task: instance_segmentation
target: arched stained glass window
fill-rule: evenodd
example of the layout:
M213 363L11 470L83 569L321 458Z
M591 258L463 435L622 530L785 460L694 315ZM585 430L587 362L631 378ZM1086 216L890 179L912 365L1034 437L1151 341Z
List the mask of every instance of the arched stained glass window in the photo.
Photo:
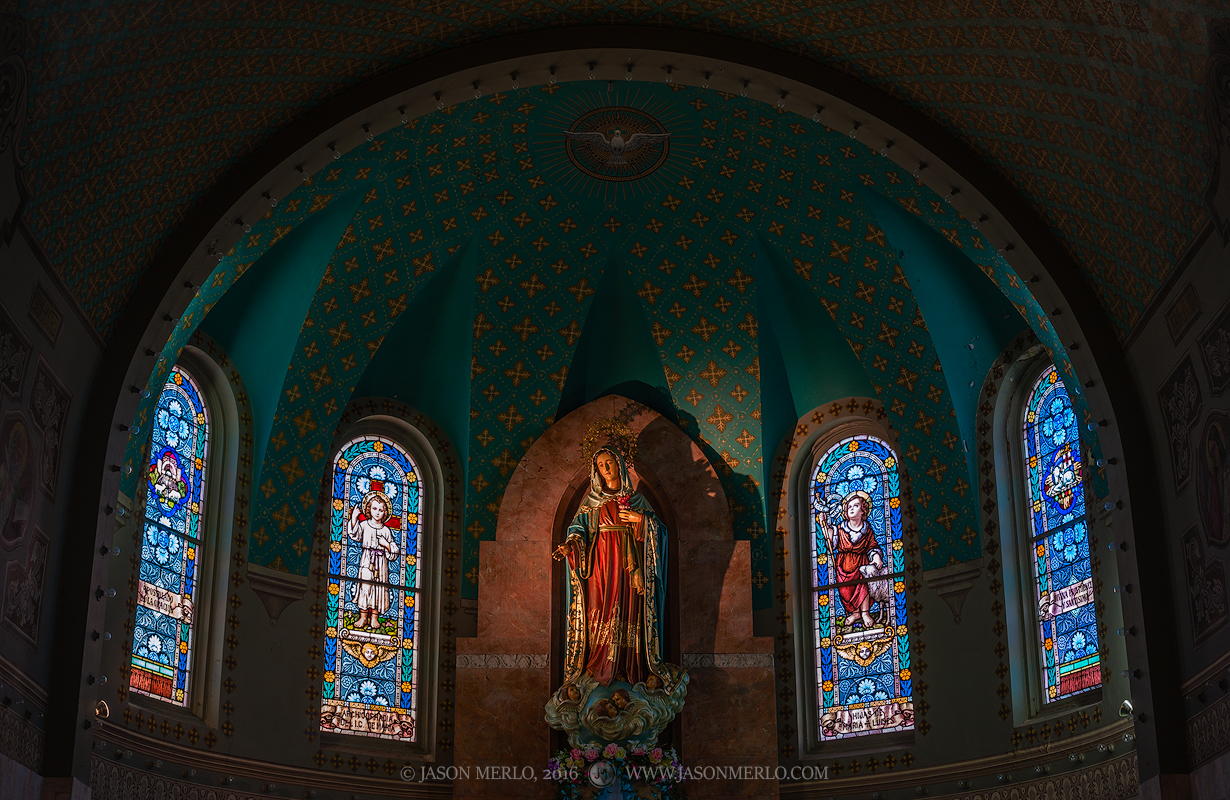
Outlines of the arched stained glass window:
M202 533L202 501L208 454L209 418L199 385L185 370L176 365L163 388L154 411L144 513L144 529L131 664L130 688L135 692L182 706L188 705L188 682L193 644L194 614L199 585L199 570Z
M912 685L905 595L899 470L895 454L885 442L866 434L840 440L818 461L811 482L811 532L814 628L821 741L913 729Z
M1044 697L1047 702L1063 699L1101 685L1098 636L1086 515L1078 423L1064 384L1052 365L1041 374L1028 397L1023 422L1024 452L1036 607L1038 612Z
M416 742L417 661L419 630L416 616L419 609L422 499L420 475L411 457L389 438L365 434L346 443L335 458L333 472L324 673L320 730Z

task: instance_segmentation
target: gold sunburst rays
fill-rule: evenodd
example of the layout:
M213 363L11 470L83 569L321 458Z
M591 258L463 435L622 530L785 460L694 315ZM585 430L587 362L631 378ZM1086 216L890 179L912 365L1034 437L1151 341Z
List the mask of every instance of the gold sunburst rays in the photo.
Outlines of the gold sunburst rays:
M648 91L644 83L624 85L614 81L615 86L609 90L585 88L561 97L546 111L543 128L532 132L535 159L541 164L543 177L568 192L607 202L624 200L665 190L667 186L677 182L684 173L681 164L690 162L693 156L693 146L688 140L694 138L683 112L667 98ZM670 154L661 166L648 175L627 181L609 181L589 176L576 168L567 156L560 132L569 128L582 116L613 107L627 107L649 116L671 133Z

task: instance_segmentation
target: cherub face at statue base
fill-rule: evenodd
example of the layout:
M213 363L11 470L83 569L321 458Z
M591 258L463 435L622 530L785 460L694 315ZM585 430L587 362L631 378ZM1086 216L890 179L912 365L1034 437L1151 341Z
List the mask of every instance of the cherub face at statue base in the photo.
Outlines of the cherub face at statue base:
M688 678L685 672L673 692L668 694L661 678L653 674L650 679L633 685L623 680L615 680L608 686L603 686L586 673L560 688L546 705L546 720L551 727L567 732L571 746L604 745L614 742L622 746L653 746L662 730L683 707Z

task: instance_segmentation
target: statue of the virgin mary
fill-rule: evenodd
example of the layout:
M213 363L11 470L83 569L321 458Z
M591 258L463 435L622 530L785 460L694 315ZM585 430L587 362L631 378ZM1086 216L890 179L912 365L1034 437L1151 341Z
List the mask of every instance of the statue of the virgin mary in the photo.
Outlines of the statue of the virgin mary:
M568 618L563 683L547 705L547 721L554 727L568 731L573 744L597 741L635 741L650 744L683 704L688 674L663 660L663 625L666 607L667 530L647 499L632 487L625 453L616 444L597 448L590 460L590 488L553 557L568 562L567 599Z

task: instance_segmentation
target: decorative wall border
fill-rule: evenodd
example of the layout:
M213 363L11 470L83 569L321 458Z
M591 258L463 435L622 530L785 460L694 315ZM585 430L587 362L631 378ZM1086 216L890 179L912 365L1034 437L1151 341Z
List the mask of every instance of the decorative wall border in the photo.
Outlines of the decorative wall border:
M1041 346L1033 331L1026 331L1015 338L993 363L984 380L976 425L978 472L982 479L979 489L984 554L990 559L986 567L990 576L991 608L995 618L993 629L995 636L994 652L997 659L996 676L1000 679L995 693L1000 702L999 715L1005 722L1013 716L1012 693L1009 683L1010 669L1003 573L1001 532L995 459L995 421L998 395L1012 365ZM1078 729L1088 730L1090 725L1097 726L1103 722L1102 708L1098 706L1092 710L1080 709L1067 715L1060 714L1052 721L1015 726L1010 738L1012 748L1046 742L1063 737L1066 727L1069 737ZM1109 669L1105 666L1106 646L1105 605L1101 598L1100 557L1096 554L1097 536L1090 532L1091 561L1095 580L1096 611L1099 637L1103 644L1103 684L1107 679ZM1089 453L1085 451L1082 463L1089 463Z
M399 780L396 786L385 780L358 775L323 773L314 769L293 767L231 756L221 762L216 755L170 743L165 750L157 753L163 761L174 762L162 768L182 770L183 779L133 767L118 758L107 758L96 752L91 757L90 783L93 800L163 800L170 797L179 800L249 800L311 796L307 792L300 794L288 793L288 789L307 787L309 791L320 790L335 791L349 798L359 792L367 795L392 796L414 800L442 800L452 797L452 784ZM116 726L104 724L103 738L121 747L140 746L143 742L133 742L131 735ZM249 780L259 784L261 790L256 792L241 788L229 788L237 779L242 782Z
M1185 722L1189 768L1194 769L1230 750L1230 693Z
M1118 800L1135 797L1138 792L1137 753L1131 744L1123 755L1113 756L1114 745L1124 746L1123 737L1134 729L1131 720L1121 720L1097 730L1080 733L1060 743L1040 744L1032 747L964 761L939 764L887 774L842 777L831 770L826 780L783 783L779 786L782 800L855 795L871 791L883 793L891 790L908 789L925 796L952 800L1004 800L1015 798L1022 800L1057 797L1066 800ZM953 793L939 792L938 787L960 783L995 783L994 788L968 789ZM1115 762L1127 762L1128 771L1113 773L1121 776L1106 784L1106 769L1123 770ZM1025 773L1050 775L1031 781L1012 782ZM1071 766L1083 763L1083 758L1104 759L1088 766ZM1063 790L1064 786L1076 787L1081 793Z
M880 428L895 451L903 456L898 460L903 508L903 538L909 560L905 570L912 576L906 590L909 598L910 639L913 655L915 730L925 737L931 726L925 719L929 706L923 697L928 686L920 677L927 667L921 656L925 649L921 636L925 626L921 619L923 607L918 598L920 589L919 530L909 470L898 440L898 432L888 420L887 412L877 399L848 397L809 412L798 420L789 438L777 446L767 494L777 548L772 562L777 584L783 587L774 598L778 631L776 635L780 665L776 675L777 698L781 701L777 711L779 764L790 765L801 763L797 743L799 734L794 717L798 705L795 670L803 671L806 655L796 652L794 617L797 605L788 586L798 590L805 577L800 575L794 583L788 580L798 559L791 551L794 545L802 546L789 529L790 503L789 483L797 458L806 455L803 448L813 428L834 420L869 420ZM838 778L847 767L852 775L864 769L874 774L882 767L890 772L898 766L909 769L915 758L909 750L895 755L891 752L851 759L848 763L838 760L830 764L830 775ZM758 571L753 581L769 577ZM902 747L887 746L886 750L901 751Z
M744 668L774 668L774 656L770 653L683 653L681 660L683 669L702 668L737 669Z
M439 582L440 626L437 636L439 650L436 693L436 750L433 761L438 767L452 764L455 694L456 640L464 612L458 602L461 555L458 542L461 536L462 497L456 489L462 482L460 461L453 446L438 424L406 404L391 399L361 398L351 401L343 411L334 434L334 440L353 424L368 416L383 415L397 418L415 426L434 450L442 472L444 536L441 574L430 577ZM322 602L327 590L327 545L329 541L329 517L325 510L330 507L332 471L326 467L322 473L319 495L316 504L311 573L315 580L311 588L314 599L310 612L315 620L310 629L312 644L308 647L306 727L304 732L309 741L320 741L319 723L324 629L319 621L324 613ZM317 768L331 767L338 772L346 765L353 774L364 768L373 775L382 769L390 778L411 762L402 758L378 758L359 744L352 753L345 753L322 741L312 760ZM371 746L384 751L379 740Z
M456 668L461 669L546 669L549 665L549 654L459 654L456 658Z
M9 707L0 709L0 753L27 768L36 772L41 769L44 744L44 733L30 722L28 718Z
M111 712L138 731L144 728L150 737L159 732L165 741L170 734L178 741L185 739L194 747L200 743L210 750L220 742L219 735L231 739L235 730L232 718L236 708L229 698L237 686L233 674L238 664L236 653L239 647L237 631L240 624L238 610L242 603L238 588L243 585L249 532L254 437L251 405L242 377L225 352L211 338L197 330L189 343L209 355L228 377L235 398L239 429L234 494L234 512L231 525L231 554L229 564L226 630L223 647L221 692L217 728L211 727L187 711L163 715L161 721L152 710L132 707L128 695L137 588L139 580L143 527L140 521L140 510L144 505L144 496L139 490L134 499L132 517L132 553L130 557L131 572L127 580L128 594L125 600L126 610L116 697L120 704ZM142 465L148 457L148 440L141 450ZM185 714L201 724L184 725ZM152 739L152 748L157 749L161 744Z

